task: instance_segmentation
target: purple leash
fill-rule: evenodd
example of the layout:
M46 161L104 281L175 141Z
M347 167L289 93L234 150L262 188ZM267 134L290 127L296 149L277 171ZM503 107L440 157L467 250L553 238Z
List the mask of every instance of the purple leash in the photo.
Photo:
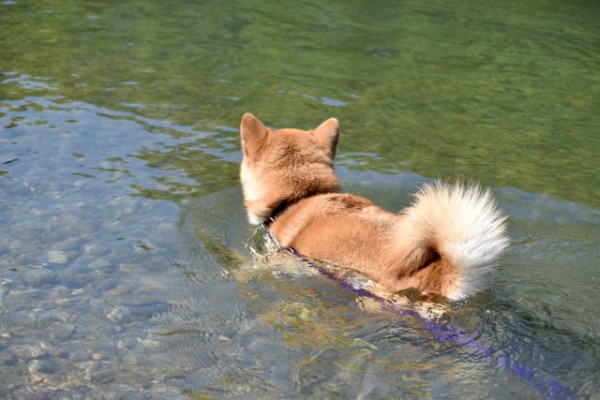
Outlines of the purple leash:
M480 356L492 359L500 370L507 370L514 375L524 379L548 399L575 399L575 393L571 388L564 386L553 377L547 377L520 362L513 360L510 354L500 355L494 355L492 349L481 343L450 323L440 323L424 317L415 311L407 310L399 310L393 307L387 307L395 312L417 318L438 343L449 343L473 350ZM289 247L281 247L270 233L280 252L285 251L293 255L336 283L359 296L373 299L385 305L385 299L363 288L357 288L345 280L340 278L330 271L318 265L304 257L294 249Z

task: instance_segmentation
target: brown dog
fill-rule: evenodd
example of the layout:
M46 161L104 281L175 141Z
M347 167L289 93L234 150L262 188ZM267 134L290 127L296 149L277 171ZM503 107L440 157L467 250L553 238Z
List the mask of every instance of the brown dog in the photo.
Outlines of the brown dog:
M425 185L416 196L415 203L398 215L380 209L364 198L350 194L338 193L339 182L334 173L333 164L339 133L339 123L335 118L331 118L312 131L293 129L269 130L253 114L245 113L240 124L243 153L241 172L245 206L251 223L256 224L267 222L270 230L281 246L289 247L306 256L359 271L395 292L415 287L422 291L440 294L454 300L464 298L489 287L494 264L508 242L505 232L505 217L497 210L489 190L445 184Z

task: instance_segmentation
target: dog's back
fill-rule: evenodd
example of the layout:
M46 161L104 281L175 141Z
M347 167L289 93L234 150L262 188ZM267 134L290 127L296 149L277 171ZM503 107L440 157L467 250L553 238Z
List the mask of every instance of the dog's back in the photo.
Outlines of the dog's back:
M258 223L271 219L270 230L282 246L289 246L306 256L358 270L394 291L416 287L423 291L438 293L453 299L463 298L489 286L493 265L508 242L504 232L504 217L497 211L490 193L474 187L468 188L440 184L425 186L418 195L415 204L398 215L381 210L366 199L354 195L337 193L338 183L333 171L333 159L338 138L338 121L329 119L313 131L286 129L271 131L249 113L242 118L241 133L244 156L241 174L246 208L251 222Z

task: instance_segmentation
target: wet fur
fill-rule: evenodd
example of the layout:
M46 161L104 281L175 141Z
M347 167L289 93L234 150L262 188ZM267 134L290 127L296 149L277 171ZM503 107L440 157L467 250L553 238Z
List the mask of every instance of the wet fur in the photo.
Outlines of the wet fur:
M464 298L489 287L494 264L508 243L505 233L505 217L497 210L490 192L475 186L467 187L439 183L423 186L416 195L414 204L399 214L390 213L379 208L366 198L350 194L339 193L339 182L333 170L333 162L339 135L339 122L332 117L313 130L307 131L295 129L270 130L251 114L247 113L242 117L241 132L243 155L241 174L245 206L251 223L258 224L274 217L268 228L282 246L289 246L306 256L359 271L383 285L393 292L414 288L427 292L440 294L454 300Z

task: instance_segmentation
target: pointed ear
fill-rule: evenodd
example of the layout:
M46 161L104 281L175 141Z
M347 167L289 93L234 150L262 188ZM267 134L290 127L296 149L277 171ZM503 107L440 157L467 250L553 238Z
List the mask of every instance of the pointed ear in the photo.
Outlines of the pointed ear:
M248 157L254 156L266 138L268 130L252 113L245 113L242 118L240 130L241 142L244 156Z
M314 138L316 139L318 143L328 151L332 160L335 156L336 148L338 142L339 132L339 121L335 118L330 118L324 122L313 131Z

